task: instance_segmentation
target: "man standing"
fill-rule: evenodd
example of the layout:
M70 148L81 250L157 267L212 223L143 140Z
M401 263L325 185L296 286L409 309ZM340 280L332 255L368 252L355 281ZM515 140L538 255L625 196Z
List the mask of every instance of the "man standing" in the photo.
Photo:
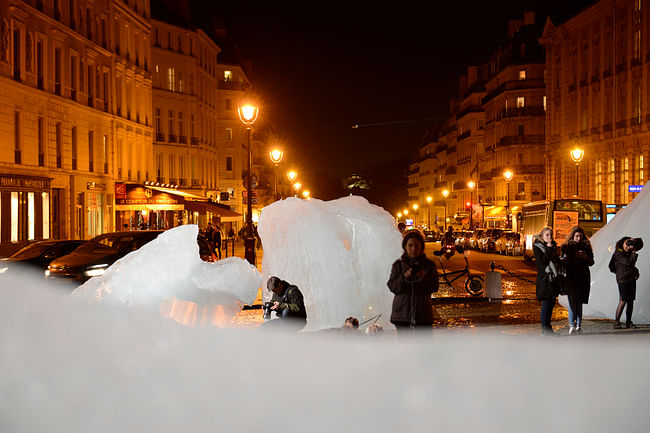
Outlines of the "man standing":
M213 233L213 237L215 246L215 252L219 260L221 259L221 251L222 237L222 233L220 228L217 224L216 228Z
M214 252L215 248L214 239L214 235L215 231L213 227L211 222L208 222L207 226L205 230L205 235L204 233L205 238L208 243L211 252Z
M297 286L292 285L276 276L272 276L267 283L267 289L273 292L272 303L271 310L276 312L281 324L289 326L298 330L302 329L306 323L306 311L303 296Z

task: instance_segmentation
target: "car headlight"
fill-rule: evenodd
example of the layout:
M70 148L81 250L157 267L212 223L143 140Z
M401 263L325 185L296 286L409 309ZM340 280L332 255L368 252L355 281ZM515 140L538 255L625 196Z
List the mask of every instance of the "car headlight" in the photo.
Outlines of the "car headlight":
M8 266L4 266L0 267L0 275L5 273L8 269Z
M100 264L98 265L94 265L89 267L84 273L86 276L91 277L100 276L104 274L106 269L108 266L108 264Z
M49 277L50 275L50 271L51 270L47 269L44 271L45 277Z

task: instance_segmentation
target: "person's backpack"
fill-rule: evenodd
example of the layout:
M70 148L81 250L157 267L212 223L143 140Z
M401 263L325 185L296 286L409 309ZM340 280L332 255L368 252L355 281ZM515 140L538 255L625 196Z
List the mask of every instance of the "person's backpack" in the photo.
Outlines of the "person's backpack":
M615 253L614 253L611 258L609 262L608 267L611 273L616 273L616 268L614 259Z

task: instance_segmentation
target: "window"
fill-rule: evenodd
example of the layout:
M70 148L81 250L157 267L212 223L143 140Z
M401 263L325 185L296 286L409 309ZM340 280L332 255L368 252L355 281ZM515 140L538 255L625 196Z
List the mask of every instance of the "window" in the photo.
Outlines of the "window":
M598 200L602 200L602 162L597 160L596 165L596 184L595 199Z
M230 99L226 99L225 102L225 109L229 111L232 110L232 100Z
M14 150L15 148L14 156L15 154L14 160L15 164L21 164L21 131L20 112L15 110L14 121Z
M178 92L182 93L184 90L184 84L182 76L182 72L179 71L178 76Z
M38 121L38 166L44 166L45 152L45 135L44 118L39 116Z
M638 168L639 184L644 184L644 157L645 156L641 155L638 158Z
M231 141L233 136L233 132L232 128L226 128L226 136L227 140Z
M525 80L526 78L526 71L524 70L520 70L519 73L519 80Z
M57 95L61 95L62 68L61 61L61 49L57 48L55 51L55 56L54 60L55 60L54 70L55 92Z
M56 133L56 167L61 169L62 165L62 157L63 153L62 144L62 126L61 122L57 122L55 131Z
M175 69L173 68L168 68L168 80L167 86L168 90L173 91L175 90Z
M629 160L626 156L623 161L623 167L621 191L621 200L624 204L628 202L629 180Z
M156 157L156 175L157 179L161 179L163 176L163 154L157 154Z
M523 124L519 124L518 126L517 124L517 135L519 136L523 136L524 134L524 126Z
M161 124L161 112L160 108L156 108L156 116L155 120L156 132L157 134L161 134L162 133Z
M15 81L21 81L21 57L20 59L21 45L20 30L14 28L13 35L13 56L14 76ZM6 38L6 35L2 35L3 38Z
M183 136L184 135L183 124L183 113L181 112L178 113L179 129L179 136Z
M190 135L191 137L195 137L194 122L194 115L192 112L190 115Z
M547 101L546 96L543 96L543 108L545 112L547 108Z
M76 127L72 127L71 132L71 140L72 162L72 169L75 170L77 169L77 129Z
M49 207L49 195L46 191L41 193L42 201L42 213L43 221L42 220L43 227L43 236L42 234L43 239L49 239L50 236L49 231L50 222L49 217L50 210Z
M108 153L108 137L107 135L103 135L102 149L103 165L103 170L105 174L108 174L108 160L109 162Z
M70 65L70 79L71 95L70 95L72 99L76 100L77 90L77 57L72 55Z
M89 163L89 171L93 173L94 154L93 131L89 131L88 134L88 143Z
M616 187L615 178L616 171L615 166L615 162L614 158L609 158L609 170L608 183L609 181L608 190L608 199L610 203L616 203L615 192L615 185Z
M172 110L169 110L168 113L168 134L173 135L174 133L174 114Z
M233 77L232 76L232 71L228 70L224 71L224 81L231 81Z
M226 157L226 170L228 171L232 171L232 157Z
M522 195L526 194L525 193L525 182L518 182L517 185L517 194Z
M175 157L174 155L170 155L169 158L169 175L170 179L175 179Z
M517 108L521 108L525 107L525 97L517 97L516 100Z

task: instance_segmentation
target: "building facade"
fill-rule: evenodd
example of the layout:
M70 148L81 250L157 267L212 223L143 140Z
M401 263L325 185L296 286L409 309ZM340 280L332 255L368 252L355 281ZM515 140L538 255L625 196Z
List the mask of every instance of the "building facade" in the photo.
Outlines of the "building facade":
M613 212L629 203L636 195L628 190L631 185L644 185L648 175L645 166L650 148L650 38L650 4L645 0L602 0L557 27L549 20L546 24L541 42L546 47L546 92L547 98L546 135L546 167L545 178L548 199L578 196L585 199L602 200ZM576 148L584 150L584 157L577 166L570 156L570 151Z

